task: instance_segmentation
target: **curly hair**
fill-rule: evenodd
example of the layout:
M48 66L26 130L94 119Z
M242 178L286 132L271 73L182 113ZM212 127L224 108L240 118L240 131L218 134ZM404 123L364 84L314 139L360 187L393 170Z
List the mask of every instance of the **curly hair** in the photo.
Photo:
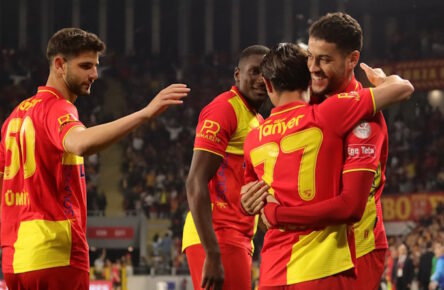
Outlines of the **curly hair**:
M341 51L346 54L355 50L362 51L363 35L361 27L355 19L346 13L337 12L335 13L329 13L321 17L310 26L309 33L309 38L315 38L336 44L337 48Z

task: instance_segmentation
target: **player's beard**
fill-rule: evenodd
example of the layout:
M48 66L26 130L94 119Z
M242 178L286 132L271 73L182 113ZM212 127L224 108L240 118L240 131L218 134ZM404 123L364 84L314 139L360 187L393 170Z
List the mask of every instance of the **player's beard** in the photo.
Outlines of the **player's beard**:
M71 73L70 74L69 66L66 75L64 79L66 85L70 91L71 92L78 96L85 95L89 95L91 86L89 84L86 90L85 88L84 88L87 84L81 81L75 74Z
M334 74L330 76L323 75L327 84L324 87L320 89L314 88L312 85L312 94L318 97L323 97L338 93L340 93L340 90L343 89L344 83L346 81L345 70L344 68L343 70Z

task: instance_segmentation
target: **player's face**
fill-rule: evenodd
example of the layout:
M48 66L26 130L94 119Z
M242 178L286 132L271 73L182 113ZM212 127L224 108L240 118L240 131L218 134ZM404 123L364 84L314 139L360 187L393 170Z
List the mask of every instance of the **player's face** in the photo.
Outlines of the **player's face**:
M73 94L77 95L89 95L92 83L98 78L97 67L99 63L99 57L97 52L90 51L92 52L84 52L75 57L72 58L67 61L67 66L65 72L64 79L66 84L68 88Z
M251 103L257 110L263 102L267 97L267 95L264 82L263 81L260 70L260 64L264 56L265 55L252 55L240 61L239 67L235 71L235 75L236 84L242 94L247 100L250 104Z
M347 59L349 56L343 54L336 46L336 44L319 39L310 37L308 43L308 67L311 74L311 86L313 94L321 96L330 95L341 91L342 87L344 87L350 78L350 74L353 70L347 70Z

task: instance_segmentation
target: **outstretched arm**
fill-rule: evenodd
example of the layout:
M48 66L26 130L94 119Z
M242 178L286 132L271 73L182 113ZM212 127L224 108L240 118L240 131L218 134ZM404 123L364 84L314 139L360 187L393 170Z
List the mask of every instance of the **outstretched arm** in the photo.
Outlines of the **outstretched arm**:
M367 171L355 171L343 173L343 188L340 194L336 197L312 204L293 207L286 207L274 202L269 198L263 212L268 223L274 227L281 225L306 226L310 227L322 227L330 225L345 223L349 224L359 221L364 213L365 207L374 177L374 173Z
M193 155L189 174L186 183L186 189L189 206L201 243L205 251L206 256L202 272L202 287L208 289L222 289L224 277L224 271L222 263L220 250L213 227L212 218L212 212L210 196L208 188L208 184L211 178L216 175L218 169L222 161L222 157L207 151L199 150L195 150Z
M183 103L182 99L189 93L190 89L183 84L172 84L158 93L150 103L144 108L134 113L111 122L88 128L81 126L76 126L69 130L64 139L64 147L66 151L80 156L93 154L114 143L127 134L142 124L165 111L170 105L178 105Z

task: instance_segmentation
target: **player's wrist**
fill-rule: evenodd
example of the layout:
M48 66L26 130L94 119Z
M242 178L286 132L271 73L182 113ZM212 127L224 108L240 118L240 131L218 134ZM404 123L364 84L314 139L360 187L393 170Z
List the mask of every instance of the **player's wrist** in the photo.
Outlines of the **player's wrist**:
M280 205L276 203L272 202L267 202L264 208L264 214L267 220L270 224L271 226L276 227L278 224L277 220L276 215L277 210Z

